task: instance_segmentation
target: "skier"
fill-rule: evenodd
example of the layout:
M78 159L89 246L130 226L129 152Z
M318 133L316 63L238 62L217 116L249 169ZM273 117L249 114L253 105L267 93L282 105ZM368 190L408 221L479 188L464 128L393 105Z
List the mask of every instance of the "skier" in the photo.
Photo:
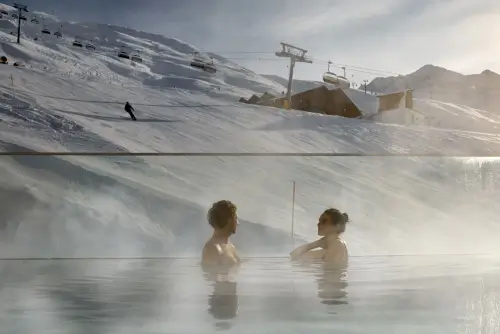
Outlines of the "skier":
M135 111L135 109L131 106L129 102L126 102L125 108L124 108L125 110L130 116L133 121L136 121L137 120L134 114L133 115L133 111Z

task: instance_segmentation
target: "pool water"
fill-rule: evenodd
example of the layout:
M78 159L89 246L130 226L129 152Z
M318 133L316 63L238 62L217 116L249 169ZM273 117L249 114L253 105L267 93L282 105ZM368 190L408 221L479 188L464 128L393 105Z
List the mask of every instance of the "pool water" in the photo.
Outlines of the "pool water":
M297 265L284 258L247 258L240 270L226 275L210 276L202 272L196 259L120 260L104 260L1 261L0 300L1 333L217 333L435 333L500 333L500 261L493 257L451 256L407 257L351 257L348 272L326 271L317 265Z

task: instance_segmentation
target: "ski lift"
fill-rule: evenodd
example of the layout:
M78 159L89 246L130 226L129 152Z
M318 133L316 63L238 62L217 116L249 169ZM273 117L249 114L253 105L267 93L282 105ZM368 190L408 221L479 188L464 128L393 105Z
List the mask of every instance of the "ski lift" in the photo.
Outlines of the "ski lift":
M27 21L27 18L25 16L21 16L20 19L24 21Z
M198 68L210 73L216 73L216 69L212 58L210 63L200 57L198 52L195 52L193 60L191 62L191 66L197 68Z
M210 73L216 73L217 71L213 60L212 58L210 63L205 63L205 65L204 70Z
M128 53L125 51L121 50L118 54L118 56L119 58L130 59L130 57L129 53Z
M0 14L6 15L10 15L8 14L10 13L4 10L0 10Z
M31 21L31 23L38 24L39 24L39 21L35 18L34 17Z
M328 70L323 76L323 80L325 83L332 84L339 86L339 88L350 88L351 84L349 80L344 76L337 75L334 73L330 71L330 65L333 63L329 62L328 65Z
M87 43L85 46L86 49L89 50L94 50L95 52L96 48L92 43Z
M79 47L83 47L83 44L78 37L76 37L72 44L74 46Z
M18 14L14 13L12 15L13 18L18 18L19 17Z
M48 31L48 29L45 25L42 31L42 34L46 34L50 35L51 33L49 29Z
M204 61L199 57L199 53L197 52L196 52L192 61L191 62L191 66L194 67L204 69Z
M142 57L140 56L138 52L134 54L133 54L131 58L131 59L133 62L137 62L142 63L143 61Z

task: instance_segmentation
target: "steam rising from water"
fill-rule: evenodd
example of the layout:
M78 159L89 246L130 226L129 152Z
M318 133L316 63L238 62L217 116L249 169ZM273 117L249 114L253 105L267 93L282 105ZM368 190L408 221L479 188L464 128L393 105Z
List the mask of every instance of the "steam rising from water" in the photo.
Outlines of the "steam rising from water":
M57 159L43 163L32 160L3 160L1 181L3 232L1 247L3 257L84 257L197 256L211 232L206 221L206 210L214 200L229 199L238 205L242 223L233 239L244 255L286 255L299 241L291 239L292 182L297 181L294 238L315 239L317 217L328 207L336 207L349 214L352 220L345 235L352 255L411 254L495 253L499 251L495 235L500 229L497 223L499 218L498 165L495 161L445 159L373 158L256 159L210 158L180 165L178 161L155 158L135 163L129 161L119 169L114 168L117 161L90 159L86 167ZM179 186L181 177L186 186ZM99 166L94 171L88 166ZM158 175L162 168L166 173Z

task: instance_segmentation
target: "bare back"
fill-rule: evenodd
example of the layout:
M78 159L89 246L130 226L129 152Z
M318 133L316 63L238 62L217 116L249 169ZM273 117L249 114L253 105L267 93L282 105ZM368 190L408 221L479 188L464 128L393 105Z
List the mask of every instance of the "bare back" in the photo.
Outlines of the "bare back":
M335 265L347 265L349 256L346 243L343 239L338 238L329 242L328 247L325 252L324 258L323 258L325 262Z
M202 254L202 265L207 266L231 266L238 265L241 261L237 254L236 250L233 244L229 242L227 243L219 243L215 240L211 239L205 244Z

